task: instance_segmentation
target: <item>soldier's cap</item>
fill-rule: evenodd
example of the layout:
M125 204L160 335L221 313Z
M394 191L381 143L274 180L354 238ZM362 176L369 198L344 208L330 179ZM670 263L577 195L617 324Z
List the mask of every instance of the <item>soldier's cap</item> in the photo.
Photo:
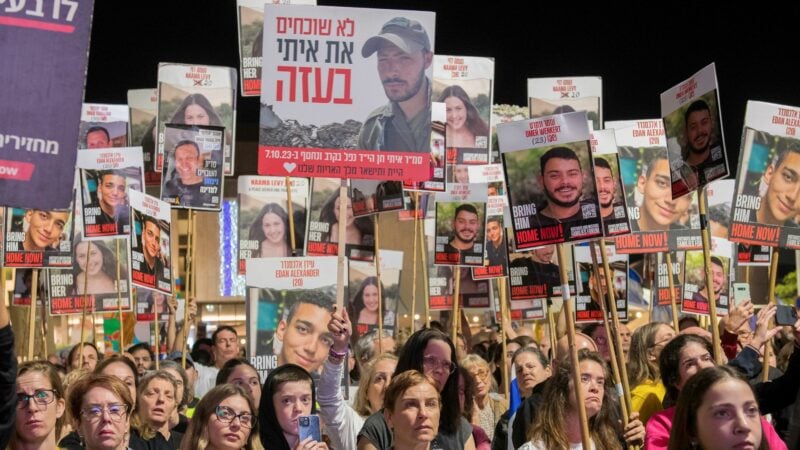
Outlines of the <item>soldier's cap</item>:
M362 56L367 58L380 49L383 44L387 42L396 46L406 53L413 53L422 49L429 50L431 49L430 41L426 31L418 21L402 17L395 17L384 24L379 34L368 39L362 48Z

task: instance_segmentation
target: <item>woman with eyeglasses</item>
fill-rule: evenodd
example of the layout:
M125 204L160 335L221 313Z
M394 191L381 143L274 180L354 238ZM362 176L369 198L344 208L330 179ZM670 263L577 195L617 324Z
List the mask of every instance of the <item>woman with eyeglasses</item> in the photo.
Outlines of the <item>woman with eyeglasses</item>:
M631 388L631 399L633 411L638 412L643 423L647 423L648 419L655 413L663 409L662 403L666 390L661 381L659 370L659 355L664 348L675 336L674 330L666 324L657 322L651 322L636 329L632 335L629 355L628 370L629 384Z
M68 399L68 410L83 444L82 449L87 450L123 450L128 448L130 421L129 414L133 406L133 401L128 388L124 383L115 377L106 375L90 374L76 381L70 388ZM146 446L135 445L132 441L130 448L146 448Z
M161 370L148 372L141 378L135 408L131 417L132 430L155 449L174 450L179 448L183 435L171 429L170 420L177 407L176 395L177 383L173 376L165 370Z
M438 433L435 441L441 450L475 450L475 443L472 437L472 427L469 422L461 416L458 400L458 367L454 345L446 334L434 329L422 329L411 335L400 351L398 363L394 373L394 377L408 370L416 370L433 379L441 395L442 403ZM358 436L358 450L386 450L392 448L393 436L382 412L371 414Z
M314 383L310 374L300 366L292 364L285 364L271 371L265 382L263 391L269 395L260 404L258 416L261 432L260 436L261 442L265 449L274 450L329 450L326 442L317 442L310 437L300 440L298 417L316 414L316 404Z
M55 450L58 439L64 419L65 407L64 390L58 373L53 365L45 361L30 361L20 365L17 373L16 388L17 409L16 414L15 429L8 448L13 450L24 449Z
M204 395L196 408L188 429L182 441L180 450L254 450L255 446L254 436L258 434L258 423L254 414L256 410L252 400L242 387L231 384L223 384L213 388Z

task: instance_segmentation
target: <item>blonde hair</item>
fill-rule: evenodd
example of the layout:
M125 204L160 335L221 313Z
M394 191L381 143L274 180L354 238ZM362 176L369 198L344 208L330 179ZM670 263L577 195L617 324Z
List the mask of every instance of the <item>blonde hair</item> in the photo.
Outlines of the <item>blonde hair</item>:
M370 385L373 381L373 377L375 373L374 367L378 362L388 360L394 361L395 363L399 360L394 354L384 353L375 358L367 365L363 366L364 370L360 378L358 388L353 405L354 410L362 417L366 417L375 412L371 410L367 393Z
M159 370L149 372L141 378L137 392L137 399L134 411L131 415L130 427L138 431L143 440L149 440L155 437L158 430L153 428L152 424L146 421L142 416L140 409L144 403L140 398L145 392L149 384L155 380L164 380L170 383L173 388L173 398L176 409L179 403L179 399L175 398L177 394L177 383L173 375L164 369Z

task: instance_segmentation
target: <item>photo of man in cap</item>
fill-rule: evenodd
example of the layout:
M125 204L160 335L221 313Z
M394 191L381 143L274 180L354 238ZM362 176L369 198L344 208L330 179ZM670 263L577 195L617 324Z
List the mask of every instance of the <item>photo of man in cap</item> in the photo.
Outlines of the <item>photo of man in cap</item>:
M379 76L389 103L370 113L364 122L359 134L358 144L360 149L416 152L423 153L430 153L431 111L431 81L425 72L431 67L433 56L430 40L426 31L418 21L396 16L384 24L379 33L366 41L360 52L365 59L377 53L377 67Z

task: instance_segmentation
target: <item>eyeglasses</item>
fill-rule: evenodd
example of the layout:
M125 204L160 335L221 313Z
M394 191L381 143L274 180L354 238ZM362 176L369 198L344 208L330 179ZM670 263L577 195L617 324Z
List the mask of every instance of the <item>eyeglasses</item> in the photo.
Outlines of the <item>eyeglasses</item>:
M478 380L482 380L487 377L488 373L489 372L484 369L478 369L478 370L470 372L470 374L474 379Z
M231 408L224 406L217 406L214 413L221 422L230 424L237 416L242 427L248 428L252 428L254 418L254 414L243 412L238 414Z
M17 393L17 407L21 409L27 406L32 398L36 405L45 406L54 402L56 397L54 389L39 389L30 395L23 393Z
M119 422L127 414L128 406L123 404L109 404L104 407L99 405L95 405L81 410L81 414L89 420L92 421L99 421L103 416L104 412L108 413L110 419L114 422Z
M441 368L445 371L449 372L450 374L454 373L457 367L455 364L450 361L442 360L439 359L434 356L423 356L423 367L428 370L432 371Z

